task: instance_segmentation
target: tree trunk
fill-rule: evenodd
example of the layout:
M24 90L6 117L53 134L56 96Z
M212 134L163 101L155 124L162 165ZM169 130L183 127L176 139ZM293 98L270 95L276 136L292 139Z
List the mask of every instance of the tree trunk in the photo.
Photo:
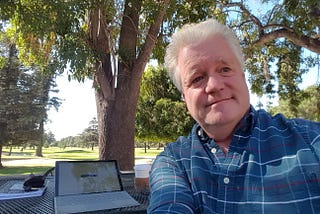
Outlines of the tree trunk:
M117 160L121 170L133 170L134 162L134 147L135 117L140 87L141 76L149 57L156 42L158 33L168 4L170 0L159 1L159 10L155 21L151 24L143 45L138 56L136 52L137 48L139 17L142 1L131 0L127 0L125 4L125 8L121 27L119 43L119 58L118 73L112 72L112 62L109 44L111 36L109 35L110 29L102 29L97 26L107 26L105 17L105 12L102 8L97 8L89 12L90 41L93 48L102 56L101 61L97 62L95 66L96 71L94 80L98 119L99 139L99 159L103 160L112 159Z
M0 143L0 168L3 168L2 159L2 151L3 147Z
M134 160L134 143L135 115L137 104L138 94L136 91L140 89L136 85L135 87L125 86L123 83L121 88L117 88L116 93L116 99L112 100L109 100L108 105L104 102L99 102L97 106L98 106L99 128L99 159L117 159L121 170L133 170ZM100 92L96 92L98 100L101 96ZM128 79L127 82L131 82Z
M36 146L36 151L35 156L39 157L43 157L42 150L44 143L44 122L43 119L40 123L39 131L40 135L38 142Z

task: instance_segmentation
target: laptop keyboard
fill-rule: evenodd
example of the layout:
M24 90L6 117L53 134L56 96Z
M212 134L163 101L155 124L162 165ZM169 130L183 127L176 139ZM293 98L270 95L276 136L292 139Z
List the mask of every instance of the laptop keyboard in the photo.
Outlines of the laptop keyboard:
M71 195L64 198L66 202L73 205L76 204L83 203L81 204L94 203L107 203L105 202L111 203L115 202L113 203L127 204L130 199L130 197L128 201L128 197L126 193L127 192L112 192L112 194L108 193L91 194L79 195Z
M128 193L124 191L118 192L110 192L94 194L71 195L65 196L56 197L56 203L59 203L58 208L56 205L56 211L61 209L71 213L72 212L88 211L99 210L119 208L123 207L136 206L140 204L132 198ZM59 213L61 212L56 212Z

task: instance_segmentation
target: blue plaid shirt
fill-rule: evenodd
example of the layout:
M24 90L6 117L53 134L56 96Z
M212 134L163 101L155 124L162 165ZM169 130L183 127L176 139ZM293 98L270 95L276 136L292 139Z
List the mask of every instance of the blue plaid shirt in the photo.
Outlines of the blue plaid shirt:
M273 117L263 110L255 111L251 105L250 111L238 125L226 156L212 139L206 137L199 125L195 124L189 136L179 138L176 142L169 144L161 154L155 159L150 176L150 204L148 208L148 213L175 213L179 214L198 213L251 213L270 213L275 214L282 213L302 213L307 214L320 213L320 123L313 122L300 119L290 120L279 114Z

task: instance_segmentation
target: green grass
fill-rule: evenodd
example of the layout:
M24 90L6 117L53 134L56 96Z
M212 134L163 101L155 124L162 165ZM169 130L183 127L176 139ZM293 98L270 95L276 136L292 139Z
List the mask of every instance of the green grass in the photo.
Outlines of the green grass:
M48 148L43 148L42 155L43 153L43 158L56 159L68 159L79 160L96 159L98 156L98 150L94 148L93 152L91 149L77 148L71 148L61 149L57 147L52 147ZM11 156L5 155L10 151L7 149L3 149L3 153L2 160L24 159L26 159L35 158L34 153L35 155L35 150L33 149L24 149L23 151L19 151L21 150L17 148L12 150L12 154Z
M7 167L0 169L0 176L21 175L24 174L43 174L52 167L50 166L9 166L11 167Z
M154 157L160 153L162 150L163 152L163 148L159 149L154 148L148 149L147 148L147 153L145 153L145 149L143 148L136 148L135 150L135 154L136 158L138 156L147 156Z
M34 155L36 150L32 149L25 149L21 152L19 147L12 150L12 155L8 156L9 149L4 147L2 155L2 162L5 167L0 169L0 176L5 176L21 174L31 174L29 173L38 174L42 174L49 169L54 166L54 161L51 163L41 163L41 159L57 159L80 160L98 160L98 148L94 148L94 150L83 148L70 148L62 149L55 147L43 148L42 152L43 156L42 158L36 157ZM158 149L154 148L148 149L146 154L144 148L135 148L135 157L154 157L164 149ZM30 165L14 165L6 166L4 161L15 160L26 160L28 159L39 159L39 163L37 163Z

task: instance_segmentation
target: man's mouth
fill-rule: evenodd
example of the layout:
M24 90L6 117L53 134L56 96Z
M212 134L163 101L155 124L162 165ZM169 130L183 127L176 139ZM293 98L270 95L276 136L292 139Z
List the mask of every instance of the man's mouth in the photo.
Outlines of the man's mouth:
M228 98L227 98L216 100L212 102L211 102L207 105L205 106L208 107L222 102L227 101L231 99L231 97L230 97Z

